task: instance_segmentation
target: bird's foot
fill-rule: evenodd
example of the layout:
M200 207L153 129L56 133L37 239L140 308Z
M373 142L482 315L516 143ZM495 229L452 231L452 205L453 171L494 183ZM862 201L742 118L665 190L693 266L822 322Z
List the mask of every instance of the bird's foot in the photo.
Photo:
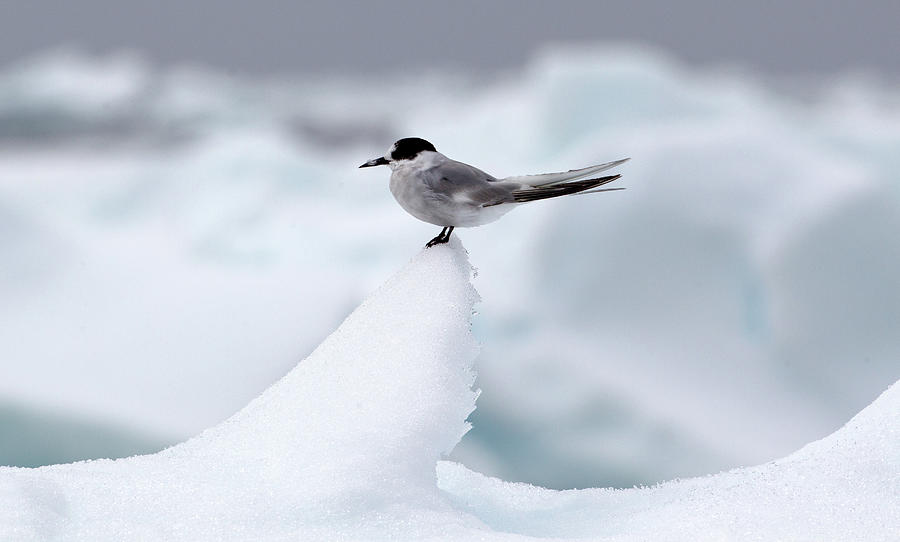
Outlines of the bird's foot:
M427 242L424 248L430 248L436 245L441 244L447 243L449 240L449 236L445 237L443 235L439 235Z
M426 243L425 248L430 248L438 244L443 244L449 242L450 236L454 228L452 227L446 227L442 229L441 233Z

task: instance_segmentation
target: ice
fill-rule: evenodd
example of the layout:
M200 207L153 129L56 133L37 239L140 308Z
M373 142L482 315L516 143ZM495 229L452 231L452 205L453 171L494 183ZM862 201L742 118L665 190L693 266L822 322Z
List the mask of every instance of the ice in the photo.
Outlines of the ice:
M0 429L11 438L0 438L0 456L5 458L4 463L24 467L36 467L60 462L60 457L72 461L106 457L124 457L139 454L153 453L165 447L166 441L160 438L136 433L126 428L111 425L87 423L77 416L50 413L37 409L27 409L20 406L0 403Z
M90 425L108 423L177 443L233 414L302 358L436 229L406 215L389 195L386 170L355 169L403 135L426 137L448 154L501 176L557 171L627 156L621 192L535 203L482 228L456 231L480 266L479 289L488 300L474 332L484 344L478 385L487 391L454 458L486 474L558 488L648 483L770 461L834 431L900 376L900 245L895 241L900 219L900 110L896 84L846 74L810 85L799 98L748 72L688 68L656 51L571 47L544 51L522 71L476 80L455 73L413 74L389 80L345 77L257 80L186 68L166 72L132 56L51 55L0 70L0 395L3 404L75 415Z
M838 432L779 461L702 478L674 481L650 488L556 491L489 478L451 462L440 462L470 428L466 419L475 406L473 361L479 351L470 329L476 293L470 282L471 268L458 239L421 252L357 308L308 358L230 419L184 443L152 455L33 468L0 468L0 540L69 540L522 540L535 538L617 540L895 540L900 531L900 485L900 385L895 385Z
M892 541L900 535L900 383L896 383L836 433L808 445L785 458L755 467L738 469L707 477L667 482L656 486L620 490L598 489L555 491L522 484L514 484L483 476L455 463L443 462L438 465L439 485L465 510L478 516L496 531L513 532L536 537L560 539L686 541L727 540L731 541L760 540L833 541L849 540Z

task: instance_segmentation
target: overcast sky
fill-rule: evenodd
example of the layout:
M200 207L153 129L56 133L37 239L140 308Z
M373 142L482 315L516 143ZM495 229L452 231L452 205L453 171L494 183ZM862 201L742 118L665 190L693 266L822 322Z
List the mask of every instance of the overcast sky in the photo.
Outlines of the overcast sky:
M95 0L65 2L0 0L0 66L60 45L77 45L93 53L125 49L138 50L162 65L183 62L204 64L233 72L267 74L316 71L371 72L381 69L412 70L431 64L468 69L488 70L520 66L543 42L626 41L655 45L691 63L735 63L779 75L826 74L844 70L871 69L896 77L900 72L900 0L843 1L813 0L737 2L665 1L635 2L499 0L441 2L433 1L294 1L164 0L139 2Z

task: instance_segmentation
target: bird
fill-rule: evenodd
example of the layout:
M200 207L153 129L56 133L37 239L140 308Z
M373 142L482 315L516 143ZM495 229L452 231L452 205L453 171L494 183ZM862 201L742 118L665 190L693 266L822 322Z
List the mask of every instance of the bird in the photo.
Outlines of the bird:
M409 137L396 141L385 155L365 162L359 168L387 165L391 168L390 191L402 208L419 220L442 227L441 232L426 244L426 248L448 242L454 228L479 226L495 221L515 207L529 202L573 194L583 194L619 190L625 188L597 188L620 178L619 174L588 178L584 178L620 165L629 158L562 172L497 178L471 165L451 159L437 151L433 144L423 138Z

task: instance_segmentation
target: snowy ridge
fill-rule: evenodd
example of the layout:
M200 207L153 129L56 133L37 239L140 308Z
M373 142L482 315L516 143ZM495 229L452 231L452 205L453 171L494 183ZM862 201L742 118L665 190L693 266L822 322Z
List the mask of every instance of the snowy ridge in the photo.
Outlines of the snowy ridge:
M897 506L900 466L900 387L896 384L838 432L780 461L702 478L674 481L654 487L626 490L554 491L485 477L454 463L438 462L470 428L465 420L475 406L473 360L478 350L470 331L472 308L478 297L469 280L472 271L460 242L456 238L450 244L423 251L351 314L307 359L232 418L186 442L154 455L28 469L0 468L0 540L517 540L535 537L624 540L896 540L900 530L900 511Z
M476 295L469 281L471 270L462 247L455 243L423 252L360 306L342 325L296 368L232 418L185 443L156 454L113 461L102 460L32 469L0 468L0 540L275 540L302 535L304 539L387 538L438 535L448 522L459 522L460 517L439 494L435 483L435 462L455 445L468 429L466 418L474 407L472 362L478 350L468 328Z

